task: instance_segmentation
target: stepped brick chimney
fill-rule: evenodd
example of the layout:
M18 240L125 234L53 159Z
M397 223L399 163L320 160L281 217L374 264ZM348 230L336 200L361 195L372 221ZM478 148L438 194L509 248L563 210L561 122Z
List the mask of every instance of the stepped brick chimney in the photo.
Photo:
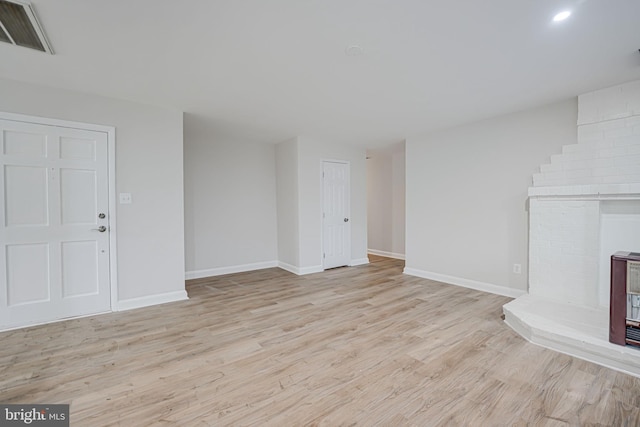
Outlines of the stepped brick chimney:
M640 80L582 95L578 99L578 143L563 146L562 153L551 156L550 163L541 165L540 172L533 176L533 185L530 189L529 294L561 302L596 308L608 308L609 276L609 256L619 250L640 252Z

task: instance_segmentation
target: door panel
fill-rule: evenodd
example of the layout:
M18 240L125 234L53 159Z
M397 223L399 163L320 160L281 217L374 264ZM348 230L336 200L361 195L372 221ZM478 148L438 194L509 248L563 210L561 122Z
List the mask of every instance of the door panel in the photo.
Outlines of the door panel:
M45 243L39 243L35 244L27 244L7 245L6 253L7 267L7 274L8 306L16 306L25 304L46 302L50 300L49 263L49 245Z
M0 328L12 327L76 316L109 311L111 307L109 273L108 156L107 133L6 120L0 120L0 201L2 205L0 212ZM106 227L104 232L99 231L100 226Z
M26 132L22 131L18 131L4 130L4 154L14 156L25 156L28 158L44 158L46 155L46 135Z
M95 241L67 241L62 243L61 249L62 265L62 294L63 298L74 297L86 295L95 295L99 292L98 269L98 249ZM82 269L76 267L82 265Z
M6 215L5 223L6 227L27 226L42 226L48 224L48 176L46 167L18 166L7 165L4 170L5 180L5 192L4 203Z
M72 224L94 224L97 213L97 193L96 173L94 170L60 169L61 222L65 225Z
M350 264L350 238L351 234L349 204L349 163L334 162L324 161L323 166L323 267L326 269Z
M60 159L77 159L95 161L96 155L96 140L81 139L79 138L62 137L60 140Z

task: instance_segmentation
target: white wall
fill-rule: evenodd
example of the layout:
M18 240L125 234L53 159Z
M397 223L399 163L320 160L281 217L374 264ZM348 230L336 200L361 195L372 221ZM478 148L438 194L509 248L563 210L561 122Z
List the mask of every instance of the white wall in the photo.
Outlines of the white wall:
M370 253L399 258L403 259L405 254L405 143L401 142L386 149L367 150L367 202L368 248Z
M116 130L116 191L132 193L133 201L132 205L117 205L118 297L120 302L128 301L125 305L129 307L155 302L164 295L167 300L184 294L184 259L183 184L183 120L181 112L97 96L49 88L0 79L0 111L95 124L114 126Z
M573 99L566 101L495 118L407 140L406 151L406 192L407 202L406 273L516 296L527 289L527 246L528 220L526 208L527 191L540 164L548 160L549 156L560 152L562 145L576 142L577 101ZM522 265L522 274L514 274L512 266L517 263Z
M299 182L300 212L299 221L300 243L300 268L311 271L322 268L322 160L344 160L350 162L351 208L351 255L352 263L356 264L368 262L367 253L367 218L366 181L366 149L324 142L301 136L298 140L299 158Z
M277 207L278 254L279 263L289 270L295 270L299 265L299 224L298 147L298 142L295 138L276 145Z
M350 162L351 205L351 264L359 264L368 262L367 254L366 181L365 149L323 142L305 137L298 137L279 144L276 149L277 167L278 223L279 256L280 266L298 274L306 274L322 270L322 160L343 160Z
M185 261L188 278L202 277L274 266L277 260L276 180L275 161L275 148L273 144L246 142L218 131L213 123L196 116L185 114L184 123L185 216Z

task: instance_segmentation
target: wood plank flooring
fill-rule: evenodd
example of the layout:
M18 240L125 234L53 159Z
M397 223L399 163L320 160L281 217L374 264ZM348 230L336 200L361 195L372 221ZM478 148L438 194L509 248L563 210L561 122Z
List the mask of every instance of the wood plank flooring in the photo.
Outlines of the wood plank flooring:
M532 345L510 330L500 318L507 298L402 275L403 261L371 256L371 264L298 277L278 268L190 281L187 288L191 300L136 310L68 321L0 334L0 401L4 403L70 403L72 426L137 426L160 425L193 426L354 426L412 426L593 425L640 426L640 379Z

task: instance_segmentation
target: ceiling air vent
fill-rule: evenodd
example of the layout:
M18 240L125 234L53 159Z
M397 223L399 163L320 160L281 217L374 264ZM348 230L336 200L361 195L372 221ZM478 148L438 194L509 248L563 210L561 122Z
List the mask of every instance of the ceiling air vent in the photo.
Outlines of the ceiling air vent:
M0 0L0 41L53 54L53 52L36 17L34 10L29 2L20 0Z

